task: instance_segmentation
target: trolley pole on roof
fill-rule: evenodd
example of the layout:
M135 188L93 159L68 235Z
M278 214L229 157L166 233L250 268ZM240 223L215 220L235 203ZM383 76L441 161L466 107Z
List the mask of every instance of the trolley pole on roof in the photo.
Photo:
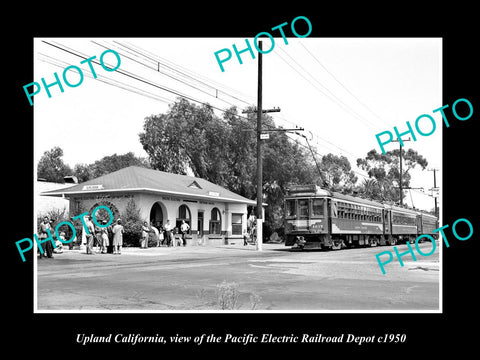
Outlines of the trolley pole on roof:
M314 160L315 164L321 180L322 182L322 187L328 186L329 184L329 183L324 177L314 153L314 152L306 136L302 134L296 132L294 133L304 138L306 142Z

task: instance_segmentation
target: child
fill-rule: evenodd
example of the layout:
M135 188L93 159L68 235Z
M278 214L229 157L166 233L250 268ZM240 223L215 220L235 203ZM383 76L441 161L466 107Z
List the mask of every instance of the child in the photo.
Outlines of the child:
M59 253L63 253L63 244L58 238L55 243L56 247L53 250L53 252L58 254ZM65 232L61 231L63 232L60 232L59 237L62 241L65 241Z

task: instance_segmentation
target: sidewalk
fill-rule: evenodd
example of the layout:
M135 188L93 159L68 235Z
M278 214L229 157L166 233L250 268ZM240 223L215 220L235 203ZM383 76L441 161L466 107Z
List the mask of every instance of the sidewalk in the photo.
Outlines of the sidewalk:
M143 256L150 257L172 255L182 257L186 255L206 255L237 252L246 253L256 253L269 252L283 250L288 250L289 248L285 247L284 243L266 243L262 244L262 252L256 250L256 245L250 244L245 246L239 243L239 244L220 245L194 246L160 247L151 247L147 248L133 247L123 247L121 256ZM67 248L61 253L53 255L57 258L81 255L86 255L86 252L84 248L71 250ZM97 248L94 248L95 256L103 257L119 257L119 255L115 255L111 253L103 254L97 252ZM94 256L89 256L89 258L94 257Z

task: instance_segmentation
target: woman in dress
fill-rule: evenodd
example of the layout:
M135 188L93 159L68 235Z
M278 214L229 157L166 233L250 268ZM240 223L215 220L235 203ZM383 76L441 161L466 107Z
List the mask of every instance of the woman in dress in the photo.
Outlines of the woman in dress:
M142 227L142 235L141 244L141 248L147 248L148 246L148 241L150 229L147 222L145 220Z
M107 227L103 227L102 229L101 227L101 253L105 254L106 252L107 254L107 248L110 244L109 243L108 233L108 229ZM102 224L104 225L108 224L106 220L103 220Z
M121 219L117 219L117 223L113 228L112 230L113 234L113 254L121 254L121 251L123 243L123 236L124 228L121 224Z

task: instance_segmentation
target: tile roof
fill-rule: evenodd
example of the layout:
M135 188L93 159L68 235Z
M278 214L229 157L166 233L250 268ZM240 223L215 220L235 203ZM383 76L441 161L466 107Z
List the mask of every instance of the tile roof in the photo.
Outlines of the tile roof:
M256 204L255 200L251 200L234 193L220 186L203 179L190 176L174 174L146 168L135 166L131 166L67 188L65 188L44 192L40 195L51 196L65 196L91 193L118 192L123 192L127 191L132 192L157 193L187 197L187 198L206 199L224 202L232 202L252 204Z

